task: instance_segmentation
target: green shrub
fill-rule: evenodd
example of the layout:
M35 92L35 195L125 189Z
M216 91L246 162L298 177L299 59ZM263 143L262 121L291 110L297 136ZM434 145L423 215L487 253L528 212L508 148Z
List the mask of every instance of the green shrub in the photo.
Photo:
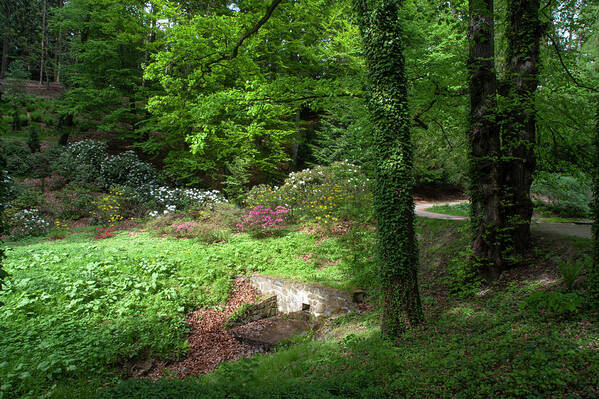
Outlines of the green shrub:
M17 192L17 196L11 201L9 205L17 209L39 209L45 206L45 199L41 191L30 187L22 187Z
M31 166L28 159L30 151L26 144L20 141L2 141L2 147L1 151L6 162L6 169L11 176L25 177L29 175L31 171Z
M55 197L57 204L56 216L62 220L77 220L89 216L93 208L94 197L90 191L76 185L70 185L62 191L56 193Z
M19 122L22 127L28 125L30 121L27 115L25 114L19 114L18 117Z
M547 201L542 200L537 202L537 205L561 216L566 217L587 217L590 213L590 209L589 205L592 198L590 179L584 175L574 176L563 175L554 173L546 173L542 172L536 177L530 191L542 199L546 198Z
M290 174L281 187L256 186L248 194L244 205L249 208L260 206L269 207L284 206L292 210L289 217L305 221L312 220L325 225L337 222L342 218L364 221L371 220L371 195L367 186L368 180L357 166L344 162L337 162L329 166L319 166Z
M525 298L521 308L526 308L536 317L560 320L565 320L570 319L576 316L585 303L585 298L575 292L564 293L557 291L540 291L532 294Z
M41 151L40 150L40 143L39 130L39 126L35 125L31 125L28 130L28 134L27 145L32 153Z
M571 256L568 262L560 261L558 265L560 271L562 275L564 286L567 292L571 292L573 289L576 281L581 272L585 266L590 264L591 260L587 257L575 261Z
M145 198L134 188L129 186L115 184L110 187L110 192L118 194L122 215L126 218L136 217L137 218L145 216L152 210L157 208L157 204L153 200Z
M479 292L482 282L479 271L475 263L469 260L471 252L469 249L449 259L447 267L448 277L447 282L451 293L464 298L473 296Z
M38 110L36 110L30 113L30 117L31 121L36 122L42 122L43 120L43 115L42 111Z

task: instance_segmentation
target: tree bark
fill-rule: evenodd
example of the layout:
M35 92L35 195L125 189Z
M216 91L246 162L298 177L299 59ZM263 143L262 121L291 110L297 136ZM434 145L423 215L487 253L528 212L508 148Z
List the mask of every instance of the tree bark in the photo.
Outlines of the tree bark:
M483 276L490 280L497 278L504 263L499 239L504 223L502 219L500 194L502 179L498 161L500 157L500 130L496 121L497 109L497 81L495 69L494 36L494 0L470 0L469 5L470 16L468 33L469 43L469 55L468 59L470 106L469 129L470 157L470 189L473 238L471 245L473 256L472 260Z
M590 269L588 282L590 303L599 308L599 95L595 95L596 116L595 123L595 149L593 163L593 195L594 193L592 208L594 222L593 225L593 262Z
M8 21L11 16L7 15L5 17L3 29L3 39L2 56L0 76L3 80L6 76L8 64L8 56L9 48L8 50L9 42L9 32L10 26Z
M417 276L418 268L418 251L414 228L413 173L413 156L410 132L410 121L407 104L407 83L403 53L404 45L398 19L398 13L402 0L384 0L380 1L356 0L356 4L364 47L364 55L370 72L369 105L371 119L375 127L373 150L376 160L376 182L374 192L374 207L377 224L377 246L380 282L383 293L382 332L393 338L409 327L420 323L423 319Z
M43 82L45 48L46 20L46 16L47 0L43 0L42 7L42 26L41 47L40 70L40 76L39 80L40 86Z
M539 19L539 0L510 0L508 4L507 17L507 36L508 40L507 61L508 80L506 86L505 108L502 112L503 118L501 129L502 153L501 168L505 174L502 195L502 212L507 224L504 230L504 257L510 265L519 263L530 245L530 225L533 209L530 193L533 172L536 166L536 159L534 150L536 127L535 95L538 84L538 73L540 42L543 32L542 24Z
M68 142L69 136L71 132L74 125L73 116L71 113L64 115L60 115L58 123L58 129L62 131L61 135L59 139L58 144L62 146L66 146Z

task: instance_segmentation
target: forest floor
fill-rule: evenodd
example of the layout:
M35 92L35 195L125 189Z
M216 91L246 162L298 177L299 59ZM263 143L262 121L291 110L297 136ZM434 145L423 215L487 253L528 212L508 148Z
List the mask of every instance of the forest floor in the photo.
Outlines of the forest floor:
M371 229L337 234L319 234L303 229L260 240L238 233L222 243L206 244L189 239L156 236L138 229L121 232L109 239L97 240L90 228L73 231L65 240L49 241L46 237L10 244L7 263L11 283L0 295L5 305L0 316L0 378L5 398L46 396L52 398L180 398L347 397L384 398L392 396L423 397L592 397L599 394L599 328L596 311L585 308L577 287L584 278L584 269L569 292L559 269L562 263L585 262L591 251L590 239L535 235L535 250L526 266L505 273L497 283L481 288L455 283L455 271L467 258L468 226L464 221L417 219L420 254L420 287L426 321L423 326L404 332L392 343L381 335L378 326L380 312L373 255L374 233ZM220 323L240 302L252 302L252 292L237 287L236 277L256 272L322 284L342 289L360 286L369 292L367 311L330 318L320 328L280 346L272 353L258 353L233 341L222 347ZM165 377L157 381L139 376Z

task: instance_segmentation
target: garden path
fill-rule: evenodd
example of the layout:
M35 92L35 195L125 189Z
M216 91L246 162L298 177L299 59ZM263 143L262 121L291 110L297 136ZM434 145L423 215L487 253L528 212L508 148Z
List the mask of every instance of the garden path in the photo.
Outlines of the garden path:
M551 235L557 235L584 238L592 238L592 230L591 225L587 224L563 223L538 222L533 220L531 226L531 230L536 233ZM417 216L435 219L450 220L469 220L469 218L465 216L458 216L435 213L427 210L429 208L435 205L454 205L465 202L467 201L460 201L433 202L423 201L417 201L415 208L415 212Z

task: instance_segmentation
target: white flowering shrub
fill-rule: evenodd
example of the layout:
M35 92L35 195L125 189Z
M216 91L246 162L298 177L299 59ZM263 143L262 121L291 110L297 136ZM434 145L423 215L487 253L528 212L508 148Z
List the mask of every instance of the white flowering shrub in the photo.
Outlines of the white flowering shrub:
M113 156L108 155L106 144L95 140L84 140L69 145L53 162L53 169L68 180L85 185L93 185L105 190L116 184L139 188L143 186L154 186L159 185L158 173L153 166L140 160L132 150Z
M141 161L137 155L132 151L128 151L114 156L109 157L102 162L100 166L100 187L107 188L115 184L121 184L131 187L154 186L159 184L158 173L153 166L148 163Z
M290 208L292 212L292 216L304 220L312 220L322 223L336 222L341 218L362 219L370 217L371 198L368 188L369 179L363 174L359 166L350 163L346 161L341 161L328 166L319 166L290 174L280 187L272 187L263 185L254 187L248 195L244 205L250 208L254 208L258 206L273 207L281 205Z
M26 237L38 236L46 234L51 224L43 217L41 215L38 209L24 209L18 210L14 208L10 208L5 211L9 235L13 239L18 239Z
M149 198L156 203L157 209L151 212L148 216L155 217L162 214L172 213L190 208L212 208L215 204L229 202L218 190L212 190L208 191L192 188L172 188L161 186L155 188L151 188L148 194Z

